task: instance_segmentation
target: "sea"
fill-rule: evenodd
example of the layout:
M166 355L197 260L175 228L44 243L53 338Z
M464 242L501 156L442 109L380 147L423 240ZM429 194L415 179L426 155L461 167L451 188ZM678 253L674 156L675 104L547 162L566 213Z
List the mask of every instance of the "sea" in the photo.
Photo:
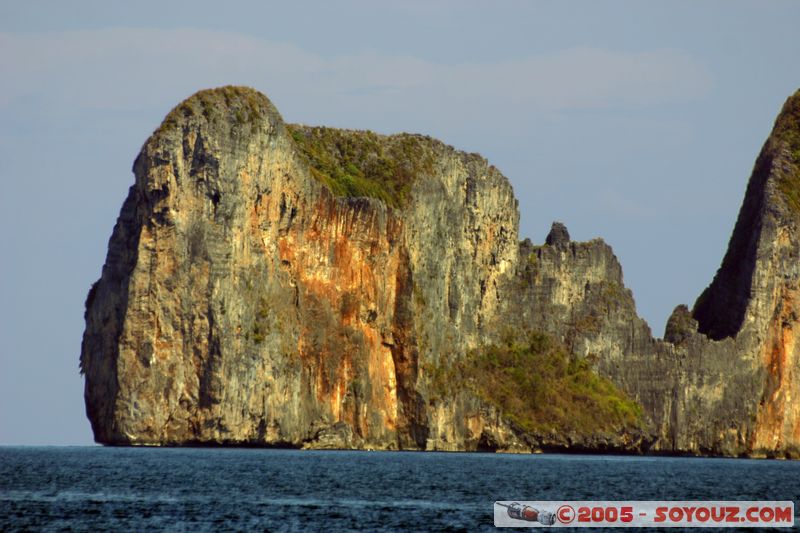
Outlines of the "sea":
M800 510L800 461L556 454L520 455L477 453L314 451L276 449L198 448L10 447L0 447L0 531L189 531L493 531L493 502L503 500L794 500L796 513Z

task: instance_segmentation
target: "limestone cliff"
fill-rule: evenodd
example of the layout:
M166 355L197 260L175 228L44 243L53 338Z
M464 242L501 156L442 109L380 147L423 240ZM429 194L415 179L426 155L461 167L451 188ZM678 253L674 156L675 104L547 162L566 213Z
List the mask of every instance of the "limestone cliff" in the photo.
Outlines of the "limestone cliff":
M800 453L800 375L800 350L794 345L800 318L797 299L800 282L800 101L800 91L787 101L757 160L725 258L711 285L698 299L691 313L686 305L678 305L667 323L664 340L653 339L646 323L637 316L633 299L623 284L621 268L610 248L600 240L584 243L571 242L565 228L555 224L543 247L522 242L517 276L511 280L507 315L517 327L537 327L565 341L574 357L584 357L643 406L657 437L652 450L670 453L798 457Z
M649 326L637 315L632 294L624 285L619 262L608 245L599 239L585 243L561 241L549 245L533 246L527 241L521 244L521 258L518 275L507 289L517 297L508 300L506 314L517 329L536 328L549 333L563 342L574 358L586 358L601 375L608 377L643 407L656 438L651 451L694 454L733 455L747 453L748 414L756 405L759 392L759 381L735 359L739 356L730 352L727 342L716 343L697 333L697 324L685 306L679 306L670 318L664 340L653 338Z
M431 427L441 417L428 409L418 389L420 354L431 360L481 344L483 323L496 312L499 280L513 275L517 252L517 204L507 179L478 155L461 153L433 139L414 135L378 136L369 132L340 132L323 128L287 127L266 97L249 89L227 87L198 93L175 108L145 144L133 167L136 177L111 238L103 275L89 293L81 363L86 376L86 407L97 440L106 443L161 444L222 443L425 449ZM341 164L347 175L328 175L322 148L354 159ZM336 186L351 189L379 186L384 201L364 196L335 196ZM363 180L364 173L380 175L383 181Z
M727 252L713 281L695 303L693 314L699 332L711 339L700 353L716 353L728 363L722 375L734 375L750 386L746 390L750 394L742 404L742 452L759 455L786 454L800 456L800 349L795 340L800 332L800 141L800 90L787 100L756 162Z
M800 197L797 96L789 100L758 161L729 249L718 276L692 310L678 306L663 341L653 338L647 324L639 318L616 257L604 242L572 243L565 226L556 223L543 246L518 241L518 206L507 179L478 155L463 153L426 136L388 135L286 124L266 97L251 89L228 87L198 93L177 106L145 144L134 164L135 178L112 235L102 276L89 292L81 357L87 410L97 441L112 444L217 444L357 448L530 451L540 449L643 451L737 455L796 453L798 443L796 323ZM546 367L550 381L535 374Z

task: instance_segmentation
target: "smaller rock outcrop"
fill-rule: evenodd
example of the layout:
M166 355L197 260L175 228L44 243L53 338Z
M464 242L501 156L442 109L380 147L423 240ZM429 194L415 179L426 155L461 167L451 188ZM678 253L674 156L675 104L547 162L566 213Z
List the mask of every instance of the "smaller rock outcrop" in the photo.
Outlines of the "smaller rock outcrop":
M687 305L681 304L674 309L667 322L664 336L664 340L677 345L688 339L698 331L698 322L693 318Z
M568 245L570 241L570 236L566 226L562 223L556 221L552 223L551 229L546 238L546 244L551 246L562 247Z

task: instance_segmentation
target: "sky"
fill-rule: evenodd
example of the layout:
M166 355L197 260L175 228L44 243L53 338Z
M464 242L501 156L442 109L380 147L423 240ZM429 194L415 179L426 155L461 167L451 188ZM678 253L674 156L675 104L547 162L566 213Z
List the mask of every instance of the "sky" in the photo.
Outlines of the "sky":
M575 241L601 237L614 248L641 314L659 337L674 306L692 303L713 277L725 250L752 166L784 100L800 87L800 1L489 1L187 2L11 1L0 5L0 444L89 444L93 441L83 404L83 381L78 369L85 295L99 276L112 228L133 177L130 167L142 144L172 107L199 89L231 84L252 86L268 95L287 121L371 130L383 133L406 131L428 134L466 151L482 153L510 179L520 203L520 236L542 243L553 220L564 221Z

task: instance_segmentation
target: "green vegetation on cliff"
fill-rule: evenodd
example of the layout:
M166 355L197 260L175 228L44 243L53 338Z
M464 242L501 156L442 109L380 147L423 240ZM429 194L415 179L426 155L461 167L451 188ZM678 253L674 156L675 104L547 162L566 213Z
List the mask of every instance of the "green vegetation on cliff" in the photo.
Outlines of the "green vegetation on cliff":
M432 148L437 141L420 135L404 134L385 136L369 131L359 131L297 125L287 125L291 137L300 153L306 159L313 177L328 186L335 195L349 197L369 197L376 198L393 207L404 206L414 179L433 172L434 154Z
M776 120L773 135L787 146L793 161L790 167L781 169L779 175L778 186L790 206L796 213L800 213L800 89L795 94L788 98L780 114Z
M181 124L192 118L203 118L208 122L224 120L239 127L248 125L252 126L263 120L267 113L277 113L264 95L254 89L248 87L228 85L223 87L199 91L183 101L170 111L156 131L157 135L176 128Z
M443 396L450 396L464 388L471 389L483 400L499 409L503 417L530 433L573 432L582 435L589 435L605 432L615 432L620 428L643 428L644 424L641 406L629 398L609 380L598 375L585 359L571 360L562 346L546 335L534 332L521 342L510 340L500 345L489 346L472 352L462 359L451 364L429 368L432 389Z
M306 162L313 177L327 186L338 197L369 197L379 199L392 208L404 206L414 181L420 177L433 175L437 149L445 147L441 142L426 136L413 134L380 135L373 132L288 124L286 128L300 155ZM229 124L234 132L253 128L270 116L278 121L282 121L269 100L262 94L252 88L237 86L225 86L218 88L198 91L171 110L154 134L155 138L184 129L191 123Z

